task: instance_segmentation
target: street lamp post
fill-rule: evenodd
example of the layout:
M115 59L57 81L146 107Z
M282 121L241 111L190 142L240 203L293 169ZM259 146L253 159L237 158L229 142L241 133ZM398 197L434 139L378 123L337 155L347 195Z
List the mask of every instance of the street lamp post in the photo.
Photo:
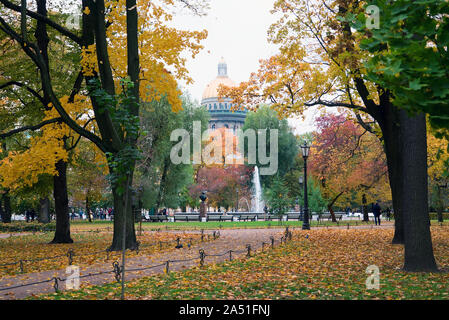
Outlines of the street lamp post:
M303 209L303 205L299 204L299 201L298 201L300 213L300 220L303 221L304 219L303 213L304 215ZM300 175L298 180L300 187L304 187L303 186L304 179L302 175Z
M310 150L310 146L308 146L306 142L303 143L305 144L301 146L303 158L304 160L304 219L302 227L303 230L310 230L309 215L308 201L307 180L307 159L309 155Z

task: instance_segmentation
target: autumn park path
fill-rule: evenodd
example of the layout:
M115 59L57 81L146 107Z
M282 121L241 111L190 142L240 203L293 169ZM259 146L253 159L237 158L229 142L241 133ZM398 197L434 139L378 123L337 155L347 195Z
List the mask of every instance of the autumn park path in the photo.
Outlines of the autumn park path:
M230 258L229 251L232 250L232 258L245 257L248 251L246 245L251 245L251 252L262 249L263 242L267 249L271 244L271 236L278 244L286 229L276 227L260 229L226 229L220 230L220 237L215 240L194 245L189 248L185 243L183 248L168 251L128 258L126 264L125 280L127 281L165 272L169 260L169 271L175 271L197 266L200 262L200 249L203 249L206 256L204 260L205 264L221 262ZM65 266L63 269L30 273L4 277L0 278L0 288L17 286L16 288L0 291L0 300L11 299L23 299L29 296L55 292L55 286L56 282L60 291L65 290L65 281L54 281L54 278L67 279ZM112 259L110 263L99 263L80 268L80 286L99 285L116 281ZM364 229L374 227L373 226L351 226L350 229ZM385 224L379 228L390 228L393 224ZM333 228L345 229L346 225L339 227L328 227L329 229ZM31 283L38 283L28 286L20 286ZM314 227L318 229L327 227ZM213 231L205 231L211 234ZM151 266L154 268L144 269ZM117 262L121 265L121 260Z

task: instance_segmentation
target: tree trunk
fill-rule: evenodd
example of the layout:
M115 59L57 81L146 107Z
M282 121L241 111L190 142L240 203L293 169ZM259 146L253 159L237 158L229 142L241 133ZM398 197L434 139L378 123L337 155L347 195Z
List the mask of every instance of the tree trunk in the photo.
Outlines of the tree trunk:
M3 223L11 223L11 212L8 197L5 195L4 195L0 197L0 218ZM3 207L2 203L4 199L5 206ZM8 209L9 206L9 211Z
M88 190L86 194L85 205L86 214L88 218L89 223L90 222L92 222L92 219L90 213L90 206L89 201Z
M437 202L438 200L437 209L437 214L438 222L442 223L444 219L443 218L444 203L443 200L441 193L442 193L442 189L444 186L437 185Z
M132 250L136 249L138 245L135 233L135 221L134 216L132 210L132 193L130 189L129 192L126 192L126 187L123 187L124 192L119 194L118 190L119 188L117 186L112 189L114 205L114 227L113 240L111 245L108 250L113 251L118 251L122 250L122 244L124 232L124 217L126 213L126 224L125 247ZM126 211L125 208L125 204L126 196L128 197ZM130 179L129 185L131 185L132 179ZM124 186L126 184L123 182Z
M395 223L395 230L392 242L394 244L404 244L404 230L401 207L402 185L402 179L403 175L402 171L401 154L401 129L400 124L399 109L388 102L383 108L382 119L379 123L381 127L385 151L387 161L389 182L392 194L393 211Z
M331 215L332 221L333 222L337 222L333 208L332 208L334 204L338 199L344 192L342 192L336 196L327 206L328 209Z
M39 201L40 205L39 214L39 222L44 223L49 223L50 221L50 201L48 197L44 197L46 198L41 198Z
M3 224L4 223L11 223L12 210L11 209L10 198L8 194L9 193L5 193L2 198L3 198L4 206L2 210L3 212L1 216ZM0 208L1 206L1 201L0 203Z
M68 203L67 182L66 174L67 168L67 163L62 160L57 162L56 167L58 174L54 176L54 196L55 202L56 224L56 229L54 238L50 243L73 243L70 234L70 223Z
M2 196L0 196L0 218L3 223L4 221L4 212L2 202L3 198L2 200Z
M156 201L156 210L160 210L159 209L162 203L162 200L165 188L166 179L168 171L168 169L170 165L170 158L166 158L164 162L164 166L163 169L159 186L159 190L158 195Z
M363 221L365 222L369 222L369 214L367 205L363 205L362 209L363 213Z
M402 171L403 175L401 204L404 228L404 270L412 272L429 272L438 271L434 256L430 228L430 221L428 209L428 191L427 158L426 121L424 113L412 117L408 116L405 110L401 110L401 129L402 133L401 137L403 145L402 154Z

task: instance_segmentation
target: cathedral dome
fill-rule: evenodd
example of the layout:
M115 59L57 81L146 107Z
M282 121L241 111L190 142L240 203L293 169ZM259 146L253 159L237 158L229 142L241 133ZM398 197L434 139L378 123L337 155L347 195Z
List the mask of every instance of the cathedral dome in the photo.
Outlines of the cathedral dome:
M203 93L201 104L204 107L209 111L210 118L209 123L209 129L216 130L214 129L224 128L233 129L235 131L242 128L244 124L247 110L246 109L240 110L233 110L234 105L231 98L226 97L218 98L218 92L219 86L222 85L229 87L236 87L236 83L228 77L227 70L227 64L222 57L218 65L218 76L208 84Z
M203 93L202 99L214 98L218 97L218 89L220 85L229 86L227 87L232 87L236 86L235 82L228 77L220 77L220 76L210 82L206 87L206 88Z
M223 58L222 58L218 65L218 73L217 77L208 84L205 89L203 93L202 99L204 100L205 99L214 98L218 97L218 89L220 85L228 86L229 87L235 87L236 83L228 77L227 72L227 65Z

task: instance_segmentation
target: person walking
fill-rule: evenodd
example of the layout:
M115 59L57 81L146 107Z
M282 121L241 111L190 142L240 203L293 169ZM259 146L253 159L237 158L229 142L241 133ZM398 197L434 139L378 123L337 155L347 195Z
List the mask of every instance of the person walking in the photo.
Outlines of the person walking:
M33 207L30 211L31 222L32 221L34 221L36 216L36 212Z
M387 207L386 212L386 217L389 222L391 219L391 211L389 207Z
M380 221L381 212L381 208L378 202L377 202L372 206L374 216L375 224L380 226L381 222Z

